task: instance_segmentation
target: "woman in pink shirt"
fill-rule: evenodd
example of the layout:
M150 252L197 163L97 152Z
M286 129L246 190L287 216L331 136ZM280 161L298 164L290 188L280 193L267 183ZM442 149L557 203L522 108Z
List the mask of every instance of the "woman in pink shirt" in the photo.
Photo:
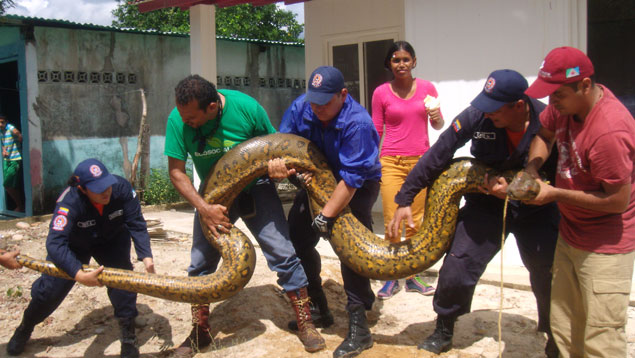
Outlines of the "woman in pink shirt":
M409 43L404 41L397 41L389 49L384 62L385 67L392 72L394 79L375 88L372 99L372 119L380 137L384 134L380 157L382 168L381 192L385 226L390 222L397 208L394 198L407 176L418 160L430 147L428 135L428 119L432 128L438 130L442 129L444 122L436 98L438 94L432 82L412 77L412 70L416 65L415 51ZM423 189L411 205L416 228L406 228L405 238L413 236L418 230L424 214L426 193ZM415 275L406 279L406 290L429 295L434 294L434 288ZM400 289L398 280L387 281L377 295L381 299L388 299ZM429 96L435 104L425 104L424 99ZM397 241L402 236L400 231Z

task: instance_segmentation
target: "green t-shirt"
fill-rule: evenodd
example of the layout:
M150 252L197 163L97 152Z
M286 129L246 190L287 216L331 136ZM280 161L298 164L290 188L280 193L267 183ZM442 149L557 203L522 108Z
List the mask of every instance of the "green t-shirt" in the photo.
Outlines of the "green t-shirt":
M206 139L206 143L202 153L198 153L199 141L197 135L197 130L185 124L176 108L170 113L167 123L164 154L175 159L186 161L189 153L200 179L203 183L209 172L222 155L238 144L257 136L275 133L275 129L271 123L265 110L255 99L241 92L233 90L218 90L225 98L225 103L222 112L220 124L214 134ZM200 135L209 136L216 125L217 117L215 119L206 123L198 129Z

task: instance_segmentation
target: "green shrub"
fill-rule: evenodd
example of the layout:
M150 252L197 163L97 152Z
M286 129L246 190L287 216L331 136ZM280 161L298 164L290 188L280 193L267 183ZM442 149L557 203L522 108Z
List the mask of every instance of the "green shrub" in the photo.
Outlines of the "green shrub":
M172 203L182 201L184 200L172 184L170 180L168 170L164 168L151 168L149 177L147 181L147 185L142 198L146 205L150 205ZM190 169L188 167L187 173L191 181L192 174Z

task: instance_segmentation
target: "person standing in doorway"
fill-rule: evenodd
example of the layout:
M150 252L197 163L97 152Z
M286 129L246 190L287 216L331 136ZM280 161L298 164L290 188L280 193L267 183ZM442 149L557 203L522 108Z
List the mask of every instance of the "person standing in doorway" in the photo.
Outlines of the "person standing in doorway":
M22 141L22 134L17 128L8 122L7 118L4 114L0 114L0 125L1 141L3 161L3 185L8 195L13 201L15 205L14 211L20 212L24 212L24 206L22 196L21 184L22 158L20 149Z
M393 80L385 83L375 89L372 99L372 119L380 137L384 134L380 157L382 168L381 194L386 232L389 224L397 208L394 198L407 176L419 159L430 147L428 132L428 120L434 130L440 130L444 124L439 105L427 106L424 100L436 101L438 94L432 82L412 77L412 70L418 65L413 47L406 41L397 41L389 48L384 61L385 68L393 73ZM406 227L405 238L410 238L417 233L422 221L425 207L426 193L425 188L414 199L411 205L415 227ZM415 275L405 279L405 290L426 295L433 295L435 289ZM388 280L376 295L381 299L388 299L400 290L399 280ZM396 243L401 241L401 229L391 242Z

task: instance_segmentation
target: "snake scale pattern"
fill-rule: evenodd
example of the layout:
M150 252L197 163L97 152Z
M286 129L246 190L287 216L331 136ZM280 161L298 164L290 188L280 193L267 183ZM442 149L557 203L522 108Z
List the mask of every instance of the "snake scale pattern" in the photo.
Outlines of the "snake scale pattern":
M333 227L331 245L342 262L363 276L384 280L401 278L418 273L430 267L441 258L448 249L455 230L461 195L470 192L476 192L483 179L485 173L496 173L472 159L460 159L453 162L438 178L428 190L424 221L419 233L409 240L394 244L375 235L355 219L348 208L339 215ZM287 166L295 168L299 171L311 171L314 177L307 186L313 211L318 214L335 188L336 182L324 157L316 146L304 138L289 134L278 133L251 139L242 143L223 155L208 176L204 185L204 199L208 202L218 203L229 207L242 188L257 178L266 174L268 159L283 158ZM215 239L206 231L207 238L222 255L222 266L214 273L206 276L196 277L167 276L109 268L105 268L99 276L100 283L108 286L174 301L194 303L206 303L222 301L234 295L244 287L252 276L255 266L256 251L247 236L234 227L230 233ZM25 256L18 256L18 262L24 266L49 275L71 279L51 262L38 260ZM511 180L513 173L507 172L505 176ZM518 189L517 196L522 196L522 189ZM96 267L83 266L86 271Z

